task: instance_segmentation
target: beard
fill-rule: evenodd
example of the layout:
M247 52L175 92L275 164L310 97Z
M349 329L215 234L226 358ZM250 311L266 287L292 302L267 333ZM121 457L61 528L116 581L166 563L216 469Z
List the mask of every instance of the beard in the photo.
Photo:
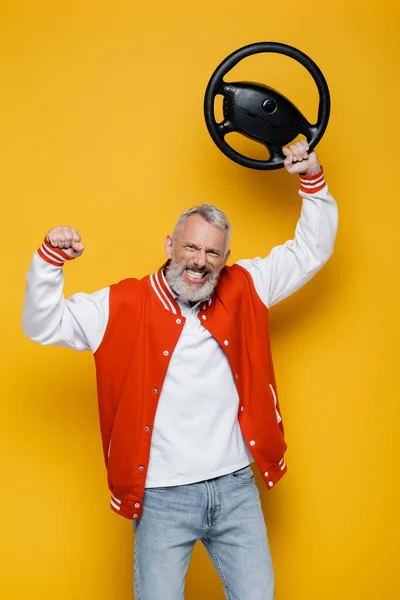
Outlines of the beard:
M176 263L172 260L168 266L167 266L165 275L168 283L172 290L180 297L189 302L199 302L207 299L213 292L217 284L219 276L219 272L214 272L207 268L199 269L193 265L181 265ZM182 280L182 275L186 269L205 274L208 274L208 278L202 285L198 284L194 284L195 288L193 289Z

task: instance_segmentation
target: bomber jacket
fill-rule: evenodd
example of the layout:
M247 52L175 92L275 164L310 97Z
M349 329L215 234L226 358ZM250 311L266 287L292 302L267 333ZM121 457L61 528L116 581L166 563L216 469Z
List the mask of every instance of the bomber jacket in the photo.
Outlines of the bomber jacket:
M23 329L30 338L42 344L54 344L81 350L93 350L96 369L99 413L103 451L108 477L112 510L129 519L141 518L147 468L149 461L153 426L158 402L170 360L183 328L185 319L165 280L163 269L140 280L129 278L93 294L76 294L66 301L63 296L62 265L71 258L60 249L51 247L46 239L35 255L28 275L23 316ZM332 253L337 224L336 204L329 194L322 173L316 176L301 177L300 193L310 205L300 219L294 240L275 250L277 274L284 282L275 297L265 298L265 289L273 288L273 282L260 281L260 270L257 261L243 261L223 268L213 295L201 305L197 318L224 350L232 372L239 396L238 419L243 436L268 489L272 488L286 472L284 431L279 404L271 351L268 323L269 307L297 289L313 276L329 258ZM285 259L291 266L291 273L285 272ZM324 240L320 239L322 221Z

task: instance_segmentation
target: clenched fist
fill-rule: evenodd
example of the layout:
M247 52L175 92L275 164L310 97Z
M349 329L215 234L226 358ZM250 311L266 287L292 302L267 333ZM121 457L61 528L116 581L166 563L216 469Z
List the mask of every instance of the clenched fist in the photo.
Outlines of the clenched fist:
M285 157L284 165L287 171L291 174L296 173L306 175L312 175L316 174L322 169L315 151L309 152L309 147L306 140L302 140L282 150Z
M84 249L84 245L81 241L80 233L75 229L68 226L62 226L51 229L46 236L50 244L55 248L60 248L72 258L76 258L82 255Z

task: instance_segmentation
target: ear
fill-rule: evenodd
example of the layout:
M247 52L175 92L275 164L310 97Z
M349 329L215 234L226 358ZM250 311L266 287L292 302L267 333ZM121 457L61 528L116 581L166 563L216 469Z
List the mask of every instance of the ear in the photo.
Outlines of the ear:
M172 245L173 247L172 237L169 235L168 235L165 240L164 246L164 250L167 257L170 261L172 258Z
M231 253L231 250L229 249L226 254L224 261L224 266L225 266L228 260Z

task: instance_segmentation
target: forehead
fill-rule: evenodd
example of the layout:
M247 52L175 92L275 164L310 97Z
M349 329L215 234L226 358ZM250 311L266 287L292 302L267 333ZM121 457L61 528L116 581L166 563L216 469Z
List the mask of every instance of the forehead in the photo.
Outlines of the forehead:
M196 214L188 217L184 222L181 229L178 233L177 237L180 242L192 242L200 247L224 248L227 240L227 229L220 229L204 220L200 215Z

